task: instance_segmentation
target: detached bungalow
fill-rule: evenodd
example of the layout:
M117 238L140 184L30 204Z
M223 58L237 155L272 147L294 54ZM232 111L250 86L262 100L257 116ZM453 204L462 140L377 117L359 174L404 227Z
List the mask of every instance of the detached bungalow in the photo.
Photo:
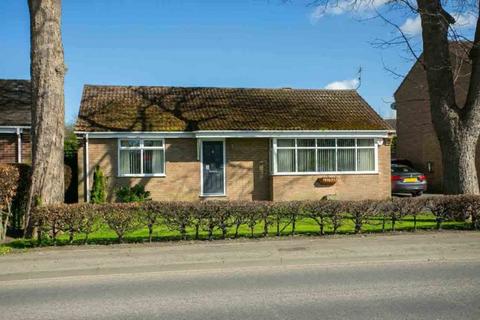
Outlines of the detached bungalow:
M31 146L30 139L31 117L31 88L30 81L26 80L10 80L0 79L0 163L27 163L31 161Z
M390 197L390 145L392 128L354 91L275 89L197 88L163 87L97 86L85 85L76 130L83 143L79 151L79 198L88 201L95 167L99 166L107 177L108 197L113 201L116 187L138 184L144 184L154 200L171 200L194 201L211 197L232 200L293 200L320 199L326 196L334 196L339 199L382 199Z

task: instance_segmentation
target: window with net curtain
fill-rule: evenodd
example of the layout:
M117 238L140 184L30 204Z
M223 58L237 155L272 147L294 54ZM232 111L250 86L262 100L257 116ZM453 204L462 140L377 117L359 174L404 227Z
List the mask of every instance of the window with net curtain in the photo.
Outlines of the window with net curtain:
M131 175L163 175L164 173L165 158L164 141L162 140L149 140L129 139L127 140L120 140L119 146L120 150L119 154L120 158L119 165L119 171L120 175L128 176Z
M297 172L302 173L347 172L371 172L375 171L375 148L374 139L278 139L276 144L277 164L277 172L282 173L293 173Z

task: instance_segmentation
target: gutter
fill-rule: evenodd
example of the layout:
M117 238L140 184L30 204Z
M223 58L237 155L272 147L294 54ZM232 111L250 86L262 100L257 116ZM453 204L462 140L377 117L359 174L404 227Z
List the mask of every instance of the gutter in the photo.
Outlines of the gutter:
M90 138L129 138L133 139L138 138L156 138L160 137L167 138L290 138L303 138L329 138L355 137L364 138L388 138L391 134L395 133L395 130L255 130L201 130L199 131L153 131L147 132L137 131L127 132L123 131L95 132L76 131L75 133L81 135L89 134Z
M17 130L21 130L30 129L32 128L29 126L0 126L0 133L15 134L17 133Z

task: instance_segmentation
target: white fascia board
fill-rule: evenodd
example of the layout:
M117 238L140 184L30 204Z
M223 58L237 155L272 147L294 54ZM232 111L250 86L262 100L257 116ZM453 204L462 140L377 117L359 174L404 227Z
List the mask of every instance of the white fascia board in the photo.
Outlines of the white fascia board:
M263 130L259 131L196 131L194 135L198 138L277 138L322 138L326 137L339 138L345 137L374 138L386 138L392 133L388 130L277 130Z
M84 135L88 133L90 138L144 138L197 138L329 138L355 137L358 138L386 138L394 132L390 130L301 130L272 130L246 131L226 130L224 131L216 130L210 131L202 131L186 132L182 131L174 132L164 132L160 131L154 132L86 132L76 131L75 133L79 135Z
M87 132L75 131L75 134L79 135L83 135L88 134L90 139L95 138L114 138L133 139L140 138L144 139L153 138L151 139L158 138L195 138L195 134L192 132L163 132L159 131L155 132Z
M6 133L17 134L18 131L22 132L25 129L30 129L30 127L28 126L0 126L0 133Z

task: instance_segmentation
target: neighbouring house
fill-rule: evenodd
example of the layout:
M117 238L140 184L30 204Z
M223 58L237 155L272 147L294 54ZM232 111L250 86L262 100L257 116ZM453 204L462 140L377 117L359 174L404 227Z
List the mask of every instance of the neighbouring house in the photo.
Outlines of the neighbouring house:
M397 138L396 134L393 134L392 140L391 151L391 155L392 159L396 159L397 158L397 154L396 150ZM397 124L396 126L397 119L395 118L385 118L384 120L389 124L392 129L396 131L396 130Z
M425 173L427 177L429 190L435 192L443 192L443 169L440 145L432 123L431 117L426 74L422 64L422 56L420 60L415 63L394 94L397 117L396 127L398 140L396 150L396 158L409 160L416 169ZM463 42L454 42L450 44L452 67L454 75L457 105L462 106L465 102L469 82L471 66L468 54L470 46ZM480 168L480 151L477 146L477 168Z
M30 139L31 117L31 88L30 81L26 80L12 80L0 79L0 163L27 163L31 161L31 146Z
M365 101L355 90L254 89L105 86L85 85L75 132L82 141L79 153L79 198L88 201L95 168L99 166L107 178L108 199L114 200L115 189L125 185L144 184L154 200L171 200L194 201L209 198L235 200L292 200L321 199L328 195L341 199L384 199L390 197L390 144L393 130Z

